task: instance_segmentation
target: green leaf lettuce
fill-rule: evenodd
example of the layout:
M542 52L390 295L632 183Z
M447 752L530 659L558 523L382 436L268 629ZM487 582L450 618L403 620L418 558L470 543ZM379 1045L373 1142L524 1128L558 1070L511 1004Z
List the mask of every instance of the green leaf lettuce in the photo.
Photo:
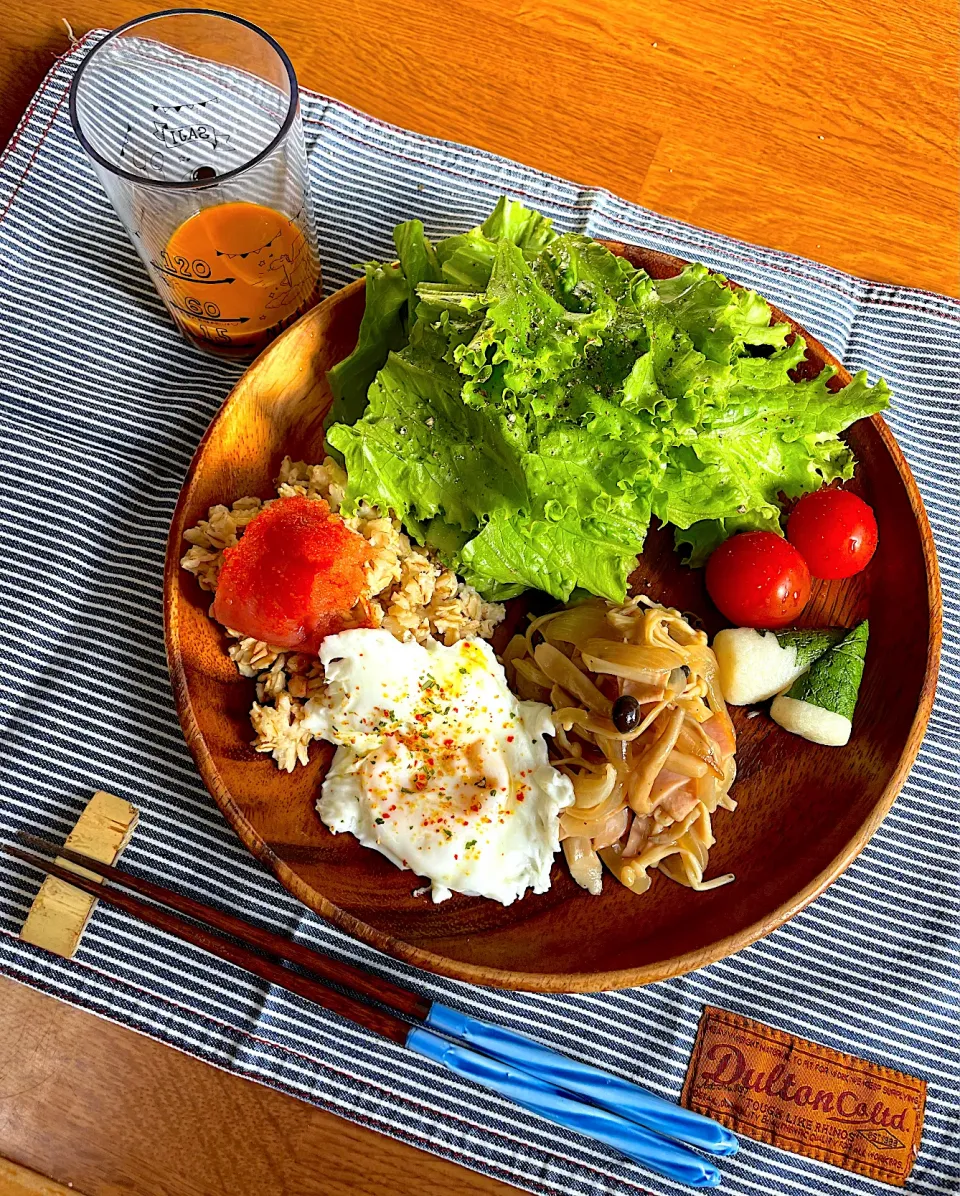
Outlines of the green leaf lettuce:
M503 197L482 226L432 245L419 221L408 221L394 231L399 265L367 265L367 301L356 350L328 375L335 399L328 423L328 443L343 459L348 472L347 511L363 501L394 511L414 537L431 545L485 596L500 600L534 587L565 601L576 588L621 601L652 516L673 526L692 563L701 564L716 545L735 531L758 528L780 531L780 495L793 497L853 473L854 458L838 434L853 421L888 406L887 387L858 375L848 387L835 391L830 368L813 379L795 377L806 346L785 324L770 324L770 307L753 291L732 289L701 265L690 266L674 279L656 281L586 236L554 233L547 218Z

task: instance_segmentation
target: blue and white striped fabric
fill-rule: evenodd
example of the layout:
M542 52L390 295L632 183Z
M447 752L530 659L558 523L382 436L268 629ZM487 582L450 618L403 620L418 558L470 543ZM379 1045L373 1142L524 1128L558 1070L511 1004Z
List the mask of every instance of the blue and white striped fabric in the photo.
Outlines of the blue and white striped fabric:
M960 811L955 783L958 755L953 721L960 713L958 447L960 423L960 301L856 279L828 268L679 224L596 190L582 188L482 152L403 132L316 94L303 99L320 246L328 290L348 282L358 261L392 254L390 231L396 221L420 215L431 234L445 235L475 224L504 190L552 215L558 227L640 243L719 267L794 314L851 367L886 376L897 398L891 419L922 489L940 548L946 622L943 676L926 744L902 796L863 855L823 897L786 927L737 956L688 976L641 990L586 996L528 995L476 990L416 973L343 936L300 907L247 855L204 790L183 742L170 695L163 653L161 571L169 519L194 446L239 372L181 343L73 137L65 103L70 78L89 38L54 66L0 164L0 294L4 312L0 385L4 491L0 614L6 631L0 836L25 828L63 837L93 788L127 795L143 812L126 866L406 982L468 1012L496 1019L676 1098L703 1003L712 1003L926 1078L930 1084L923 1146L907 1192L960 1192L957 1084L960 1073ZM436 1068L106 908L98 910L75 961L58 961L15 938L37 886L37 876L5 860L0 865L0 972L178 1048L532 1192L630 1196L680 1192L595 1146L512 1109ZM738 1158L723 1164L729 1196L873 1193L880 1184L746 1140Z

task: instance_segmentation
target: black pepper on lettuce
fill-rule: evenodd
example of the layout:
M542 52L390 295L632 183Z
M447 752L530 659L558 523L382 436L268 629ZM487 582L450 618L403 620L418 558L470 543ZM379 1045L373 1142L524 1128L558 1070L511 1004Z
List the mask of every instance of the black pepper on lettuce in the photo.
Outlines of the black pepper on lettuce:
M429 543L487 599L502 600L532 587L565 601L576 588L621 602L652 517L672 525L691 565L701 564L717 544L736 531L763 528L780 532L780 494L794 497L853 473L854 457L837 434L858 419L889 406L886 383L868 384L863 372L839 393L829 391L830 367L814 379L795 381L789 375L805 355L801 337L787 344L788 324L770 324L770 306L750 290L732 290L702 265L691 265L674 279L656 281L597 242L577 234L556 234L543 216L503 197L480 227L432 245L418 220L395 229L399 264L368 264L366 309L356 350L328 375L335 400L328 422L327 441L347 465L346 511L362 500L395 512L416 540Z

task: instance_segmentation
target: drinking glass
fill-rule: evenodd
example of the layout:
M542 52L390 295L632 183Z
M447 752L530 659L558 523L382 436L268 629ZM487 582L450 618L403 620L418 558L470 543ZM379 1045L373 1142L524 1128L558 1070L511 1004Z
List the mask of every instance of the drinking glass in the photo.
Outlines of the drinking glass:
M69 101L71 122L108 196L175 323L190 343L223 357L252 356L320 297L320 269L307 180L307 164L295 73L287 55L272 37L246 20L228 13L201 9L175 9L144 16L122 25L99 42L82 62L73 81Z

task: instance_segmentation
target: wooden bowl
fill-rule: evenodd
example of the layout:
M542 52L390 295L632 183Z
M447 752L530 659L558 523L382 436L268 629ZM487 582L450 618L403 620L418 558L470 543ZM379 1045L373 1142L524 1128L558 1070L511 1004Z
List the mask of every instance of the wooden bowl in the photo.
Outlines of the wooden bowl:
M165 575L166 641L171 677L184 734L211 795L251 852L270 866L287 889L318 914L371 945L420 967L476 984L537 991L590 991L640 985L682 974L737 951L789 920L837 878L864 847L893 802L919 749L934 698L941 630L939 580L931 532L915 482L887 424L878 416L856 423L846 434L859 462L854 485L877 512L880 546L867 571L845 582L817 583L803 622L847 625L869 615L872 631L852 742L843 750L810 744L744 709L733 709L738 741L737 812L717 812L708 875L735 872L735 884L696 894L658 874L648 894L638 897L606 877L602 897L591 897L575 885L558 856L549 893L527 896L506 909L493 901L456 895L439 906L412 894L420 882L346 834L332 835L313 808L331 751L316 744L309 764L288 775L250 748L253 683L240 677L227 655L222 631L207 616L210 598L177 564L186 547L182 534L214 505L246 495L270 496L282 456L317 461L323 458L323 417L330 398L324 373L353 349L364 304L362 279L336 293L303 317L258 358L234 389L200 443L179 499L170 532ZM711 636L723 623L704 592L702 574L679 565L669 533L651 534L633 580L635 590L703 616ZM666 255L618 244L610 246L655 277L673 276L685 263ZM800 370L816 373L826 361L838 366L837 388L849 382L849 374L805 332L809 350Z

